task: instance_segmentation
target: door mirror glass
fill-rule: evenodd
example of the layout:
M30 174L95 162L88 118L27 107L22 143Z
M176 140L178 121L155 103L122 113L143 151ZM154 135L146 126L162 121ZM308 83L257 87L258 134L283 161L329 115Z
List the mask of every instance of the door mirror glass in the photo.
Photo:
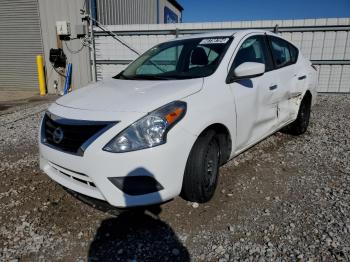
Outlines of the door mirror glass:
M256 62L244 62L234 69L234 80L237 79L250 78L259 76L264 74L265 70L265 64Z

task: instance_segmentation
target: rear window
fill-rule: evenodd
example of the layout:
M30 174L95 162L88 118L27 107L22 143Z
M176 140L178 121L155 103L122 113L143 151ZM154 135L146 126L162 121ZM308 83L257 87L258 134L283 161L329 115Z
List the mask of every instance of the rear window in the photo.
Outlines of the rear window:
M287 66L296 62L298 57L298 49L294 46L288 42L282 39L277 37L269 36L270 43L273 59L276 66L277 67L282 67Z
M298 58L298 49L294 46L291 44L289 44L289 49L291 56L291 61L292 63L296 63L296 62Z

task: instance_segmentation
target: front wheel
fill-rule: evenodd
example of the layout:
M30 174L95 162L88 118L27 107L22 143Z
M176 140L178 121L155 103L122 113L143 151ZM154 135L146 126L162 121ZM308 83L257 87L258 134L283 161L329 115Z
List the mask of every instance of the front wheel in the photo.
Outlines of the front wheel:
M197 139L190 153L186 166L184 175L181 195L185 200L202 203L209 201L214 195L217 184L220 161L220 148L218 139L215 132L212 130L208 130Z
M304 134L307 130L309 123L310 116L311 110L311 96L310 94L306 94L301 102L296 120L282 129L281 131L292 135L299 135Z

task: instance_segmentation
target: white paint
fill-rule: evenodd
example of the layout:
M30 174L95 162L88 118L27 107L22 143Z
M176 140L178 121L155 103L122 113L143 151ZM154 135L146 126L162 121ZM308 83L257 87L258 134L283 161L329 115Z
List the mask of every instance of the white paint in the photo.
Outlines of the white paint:
M180 193L184 171L191 148L202 131L212 124L222 124L228 129L232 142L231 158L242 152L287 124L295 120L301 99L307 90L311 90L313 105L316 100L316 72L311 66L310 62L300 55L297 63L267 72L257 77L246 79L249 83L235 82L229 84L225 82L229 69L243 40L250 36L256 35L273 34L265 31L250 30L236 32L232 42L215 73L207 77L200 79L161 81L131 80L107 80L72 93L60 99L49 108L50 112L63 118L87 120L114 121L120 122L101 135L88 147L82 157L65 153L40 144L40 166L51 178L66 187L86 195L107 201L112 205L120 207L152 204L162 202L175 197ZM187 103L187 111L185 117L170 130L165 144L152 148L125 153L109 153L101 149L119 133L149 112L173 100L181 100ZM127 176L139 169L147 170L164 188L158 192L139 196L126 195L109 181L107 177L120 177ZM53 170L50 162L66 169L85 174L97 187L93 188L64 176ZM246 69L253 69L252 64L245 64ZM304 75L307 77L299 82L299 77ZM277 89L270 89L271 85L278 85Z
M234 71L236 77L242 77L253 76L257 75L262 74L265 72L265 65L260 63L250 62L245 62L238 66Z

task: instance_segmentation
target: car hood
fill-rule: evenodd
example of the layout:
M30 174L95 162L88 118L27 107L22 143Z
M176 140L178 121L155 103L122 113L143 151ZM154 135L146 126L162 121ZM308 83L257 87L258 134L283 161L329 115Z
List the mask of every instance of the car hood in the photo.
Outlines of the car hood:
M144 80L123 80L111 78L107 80L97 82L80 89L74 91L58 99L56 103L62 106L84 110L99 111L134 112L149 112L167 103L184 98L201 90L203 83L203 78L180 80L152 81Z

